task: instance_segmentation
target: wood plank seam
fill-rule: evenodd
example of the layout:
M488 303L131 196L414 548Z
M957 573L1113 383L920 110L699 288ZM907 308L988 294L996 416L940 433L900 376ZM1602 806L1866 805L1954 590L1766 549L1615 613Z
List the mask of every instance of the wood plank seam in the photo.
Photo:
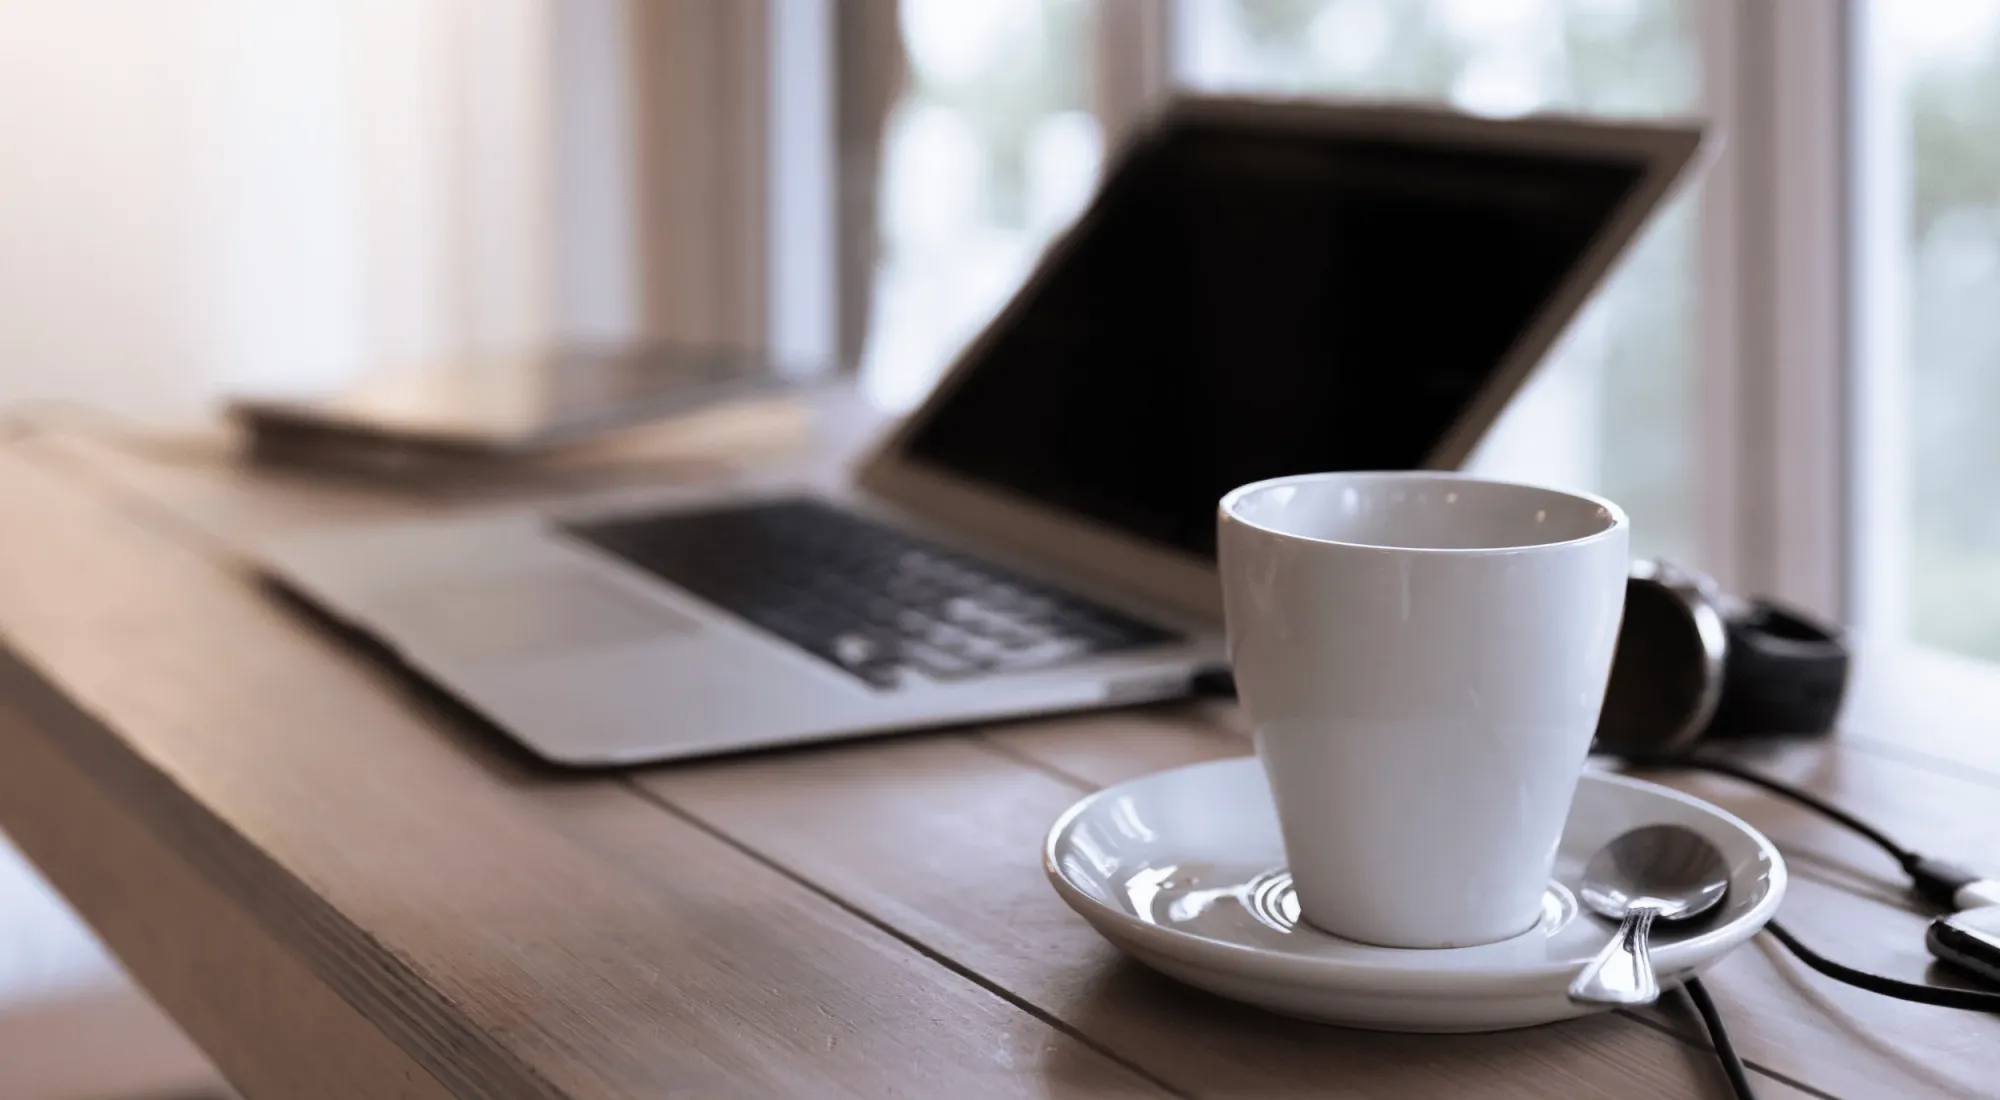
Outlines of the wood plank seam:
M1020 1010L1179 1100L1197 1100L1196 1096L1175 1085L1057 1017L907 933L832 892L669 799L627 776L621 778L621 784L645 801L818 896L940 966Z
M1866 735L1842 734L1841 744L1857 751L1891 760L1952 778L2000 788L2000 773L1975 764L1958 762L1918 749L1912 749Z
M1027 766L1084 794L1102 790L1101 786L1076 776L1007 745L993 740L979 733L971 733L966 737L973 744L1010 761ZM1713 1047L1698 1027L1685 1031L1675 1029L1662 1024L1645 1020L1627 1010L1615 1010L1619 1016L1654 1029L1696 1048L1712 1051ZM1744 1063L1755 1072L1829 1100L1842 1100L1821 1090L1800 1085L1787 1075L1747 1059ZM1223 734L1233 740L1234 734Z
M1620 1012L1622 1016L1659 1033L1712 1053L1714 1049L1712 1042L1704 1034L1697 1037L1684 1033L1678 1029L1660 1021L1632 1013ZM1795 1077L1770 1068L1752 1064L1746 1059L1745 1064L1757 1073L1787 1085L1803 1093L1826 1100L1846 1100L1848 1099L1807 1083ZM1676 1015L1684 1015L1677 1010Z

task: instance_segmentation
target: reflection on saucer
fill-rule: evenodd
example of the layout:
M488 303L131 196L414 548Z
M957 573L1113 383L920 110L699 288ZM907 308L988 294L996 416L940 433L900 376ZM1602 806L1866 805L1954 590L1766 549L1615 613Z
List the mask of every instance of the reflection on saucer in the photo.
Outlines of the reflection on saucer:
M1279 867L1262 871L1237 884L1220 886L1199 886L1203 869L1184 869L1178 864L1138 869L1121 886L1133 914L1152 925L1199 925L1219 902L1239 906L1250 916L1276 932L1289 934L1301 931L1300 902L1289 871ZM1545 936L1556 934L1579 914L1575 893L1560 881L1551 881L1543 896L1541 914L1535 928ZM1326 935L1308 924L1303 934Z

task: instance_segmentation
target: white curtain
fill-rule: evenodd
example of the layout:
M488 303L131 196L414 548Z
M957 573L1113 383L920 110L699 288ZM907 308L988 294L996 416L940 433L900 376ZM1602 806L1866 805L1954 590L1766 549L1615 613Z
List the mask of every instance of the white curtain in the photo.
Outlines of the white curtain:
M0 404L41 397L70 398L141 415L186 416L223 390L316 387L367 369L418 363L483 347L518 347L561 334L753 341L761 335L761 4L705 0L0 0Z
M184 411L221 387L319 384L368 363L398 362L544 337L556 326L549 138L550 12L548 0L5 0L0 9L0 134L7 166L0 179L0 395L65 396L137 411Z
M53 398L171 423L193 418L226 391L327 386L357 372L570 335L752 342L762 335L763 5L732 0L0 0L0 410ZM212 1074L0 838L0 1076L28 1096L212 1092Z

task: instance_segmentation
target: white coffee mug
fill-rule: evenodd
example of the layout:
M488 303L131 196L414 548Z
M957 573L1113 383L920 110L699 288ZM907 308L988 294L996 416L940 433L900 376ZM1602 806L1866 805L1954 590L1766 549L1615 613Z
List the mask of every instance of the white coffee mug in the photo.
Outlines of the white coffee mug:
M1231 661L1274 797L1302 915L1323 930L1351 940L1394 947L1443 948L1501 941L1536 924L1561 834L1600 712L1622 612L1628 566L1628 521L1617 506L1596 497L1452 474L1406 472L1305 474L1246 485L1221 499L1219 544Z

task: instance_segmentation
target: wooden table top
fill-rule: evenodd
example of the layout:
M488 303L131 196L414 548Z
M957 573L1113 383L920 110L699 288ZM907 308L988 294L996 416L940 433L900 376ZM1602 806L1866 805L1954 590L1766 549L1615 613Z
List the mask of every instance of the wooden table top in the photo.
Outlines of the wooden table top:
M1206 702L891 738L613 774L565 773L537 765L490 730L257 584L241 560L246 540L299 526L524 500L586 484L728 474L753 432L677 427L619 452L634 461L571 464L564 473L388 487L240 470L211 449L134 443L70 425L15 423L0 444L0 824L245 1094L253 1098L787 1096L1691 1097L1728 1095L1698 1022L1674 1003L1508 1034L1440 1037L1376 1035L1281 1019L1184 988L1121 957L1061 904L1042 876L1038 842L1061 810L1096 787L1166 767L1250 751L1235 708ZM1764 937L1719 964L1708 983L1765 1097L2000 1096L2000 1019L1879 999L1812 975ZM1978 675L1882 655L1865 661L1844 732L1834 743L1744 748L1743 755L1940 856L2000 863L2000 714L1956 705ZM1795 874L1782 915L1799 937L1851 965L1912 980L1946 980L1923 951L1925 922L1886 857L1834 826L1725 779L1662 777L1743 815L1782 846Z

